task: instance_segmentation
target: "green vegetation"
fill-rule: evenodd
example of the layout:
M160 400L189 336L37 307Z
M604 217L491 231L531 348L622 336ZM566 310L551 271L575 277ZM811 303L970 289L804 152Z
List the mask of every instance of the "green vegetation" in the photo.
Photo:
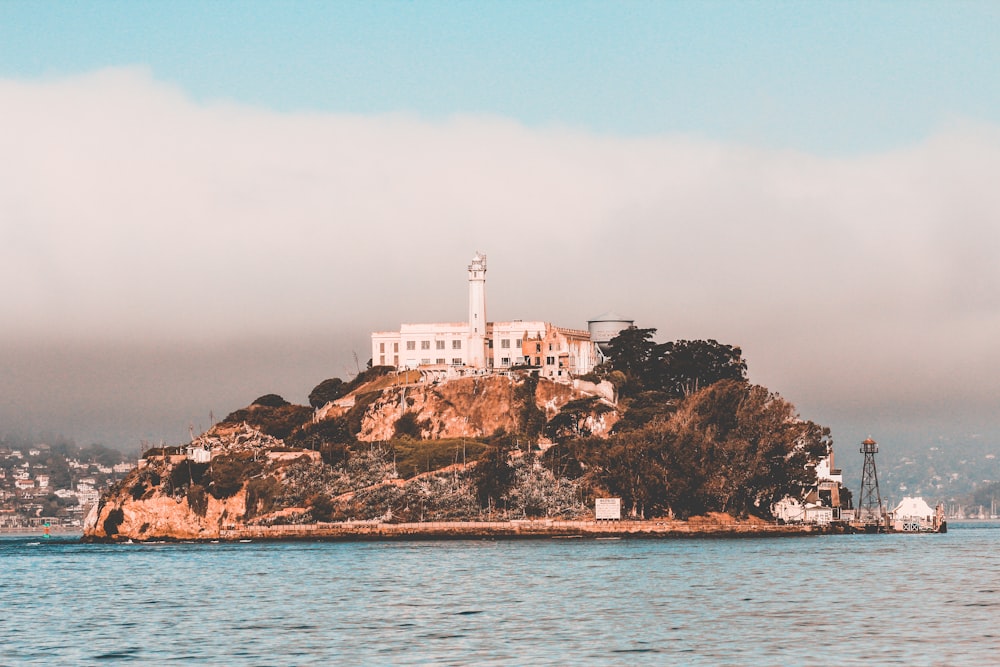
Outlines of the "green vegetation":
M535 399L538 381L538 376L533 373L526 373L521 382L516 388L514 396L516 403L520 405L519 420L519 425L522 433L530 440L536 440L545 427L546 419L545 413L537 406Z
M251 457L229 454L214 458L210 464L208 477L210 480L207 488L210 494L217 499L226 499L240 491L245 481L262 471L263 466Z
M265 400L264 404L256 402L247 408L234 411L225 417L221 423L236 425L244 422L275 438L283 439L289 437L298 428L311 419L313 412L311 408L287 403L279 396L272 394L257 399L257 401ZM279 401L268 397L276 397Z
M313 388L308 397L309 403L313 408L321 408L329 402L333 401L343 396L347 393L347 388L344 382L339 378L329 378Z
M469 439L416 440L407 438L400 438L389 443L391 456L394 456L396 469L400 477L408 479L418 474L436 470L457 463L474 462L488 446L481 442Z
M632 515L644 517L671 515L681 518L712 512L725 512L737 516L769 516L772 503L787 495L798 496L815 482L814 462L830 450L829 430L798 418L792 405L764 388L729 379L712 385L681 400L669 418L616 434L607 441L591 438L564 441L546 451L542 461L557 474L577 475L582 486L593 494L619 496Z
M190 485L187 491L187 497L188 505L195 514L201 517L205 517L207 513L208 501L208 495L204 487L198 484Z

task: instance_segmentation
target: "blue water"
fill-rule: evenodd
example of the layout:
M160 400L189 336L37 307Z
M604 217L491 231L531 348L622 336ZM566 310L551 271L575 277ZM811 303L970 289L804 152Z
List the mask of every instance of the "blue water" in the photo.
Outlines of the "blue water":
M985 665L1000 662L1000 524L970 524L941 535L841 536L761 539L472 541L388 543L294 543L91 545L70 540L0 537L0 664L101 664L320 665Z

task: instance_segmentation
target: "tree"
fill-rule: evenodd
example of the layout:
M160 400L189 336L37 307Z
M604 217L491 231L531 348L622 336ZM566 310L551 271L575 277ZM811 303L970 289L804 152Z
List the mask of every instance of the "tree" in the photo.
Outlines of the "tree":
M309 403L312 407L317 409L343 396L347 393L347 385L339 378L334 377L325 380L312 389L308 397Z
M509 450L502 446L491 446L484 451L477 461L474 473L474 481L477 498L481 507L490 507L497 506L506 492L510 489L515 480L515 472L510 463Z
M785 496L799 497L815 483L815 463L828 453L831 444L829 430L799 418L793 405L767 389L737 380L722 380L678 400L672 412L611 436L607 441L588 439L568 440L549 449L543 456L543 463L558 474L577 474L583 487L622 498L623 503L634 515L651 517L669 513L682 519L711 512L725 512L737 516L769 516L772 504Z
M569 401L560 410L545 426L544 435L552 441L560 441L570 438L578 438L592 435L586 421L590 418L613 410L615 409L601 402L598 397L589 397Z
M632 326L623 330L608 343L607 351L612 369L625 375L626 382L618 391L623 396L629 396L642 390L659 357L659 347L652 339L656 332L656 328L639 328Z
M656 370L650 373L657 388L675 397L683 396L723 380L746 381L747 366L742 357L741 348L722 344L714 339L692 341L682 340L665 343L660 349L661 355Z
M671 493L669 500L676 513L688 515L705 511L727 512L737 516L754 515L769 516L771 506L785 496L799 496L816 482L815 463L828 453L832 444L829 430L799 418L793 405L765 388L734 380L724 380L716 383L688 397L675 414L663 426L669 448L666 459L672 469L671 480L686 476L689 485L684 494Z

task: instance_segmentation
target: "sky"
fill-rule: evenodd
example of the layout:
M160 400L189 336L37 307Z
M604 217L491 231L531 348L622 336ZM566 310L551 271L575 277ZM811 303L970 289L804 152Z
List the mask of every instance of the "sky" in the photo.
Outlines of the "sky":
M145 442L177 444L266 392L304 403L311 388L327 377L349 377L370 358L369 333L416 321L460 321L466 318L466 266L476 250L488 254L487 297L489 319L542 319L573 328L610 309L657 331L658 340L711 339L742 347L751 378L794 402L803 417L831 427L837 448L851 453L868 434L888 446L1000 440L1000 187L1000 8L994 3L590 2L6 2L0 12L0 433L57 434L135 451Z

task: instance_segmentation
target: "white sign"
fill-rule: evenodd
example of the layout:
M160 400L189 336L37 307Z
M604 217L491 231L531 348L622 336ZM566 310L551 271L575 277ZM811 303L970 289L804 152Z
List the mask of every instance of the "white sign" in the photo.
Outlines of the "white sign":
M598 520L621 520L621 498L595 498L595 518Z

